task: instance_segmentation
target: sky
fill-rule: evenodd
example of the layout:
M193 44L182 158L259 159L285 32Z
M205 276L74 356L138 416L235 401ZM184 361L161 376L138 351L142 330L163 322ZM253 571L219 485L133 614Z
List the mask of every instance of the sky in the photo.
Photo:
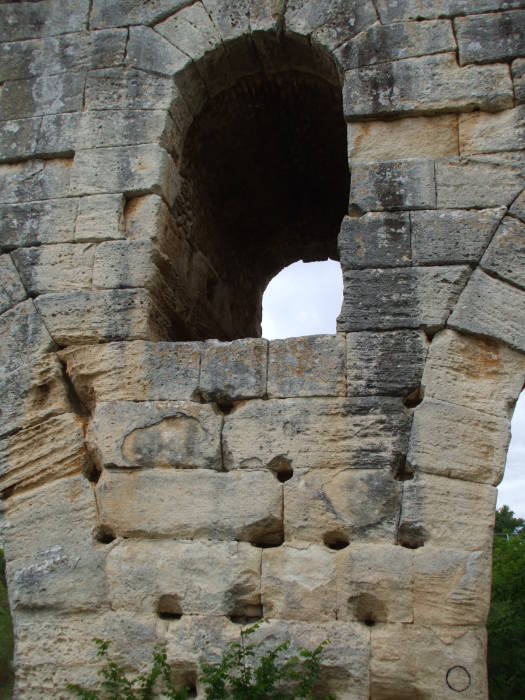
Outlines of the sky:
M291 337L315 334L332 334L336 332L336 319L340 311L343 289L341 269L338 262L329 260L324 262L308 263L297 262L284 269L269 283L263 298L263 337L269 339ZM505 504L511 508L517 516L525 518L525 392L522 392L514 413L511 427L512 437L508 453L504 479L498 488L498 508Z

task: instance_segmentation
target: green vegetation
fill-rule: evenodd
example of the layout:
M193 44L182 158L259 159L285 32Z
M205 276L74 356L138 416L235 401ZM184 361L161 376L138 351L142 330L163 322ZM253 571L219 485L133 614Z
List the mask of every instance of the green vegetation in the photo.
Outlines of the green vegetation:
M488 624L488 669L490 696L491 700L516 700L523 697L525 685L525 523L523 519L515 517L513 512L506 505L497 511L493 555L493 576L491 609Z
M11 664L13 653L13 635L11 619L8 603L5 575L5 562L3 552L0 548L0 700L11 700L13 692L13 676Z

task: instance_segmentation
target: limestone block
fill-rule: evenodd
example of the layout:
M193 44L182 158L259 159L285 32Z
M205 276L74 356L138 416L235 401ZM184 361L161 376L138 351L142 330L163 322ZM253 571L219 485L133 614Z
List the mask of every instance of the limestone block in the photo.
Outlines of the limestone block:
M431 474L419 473L412 480L404 481L403 503L399 527L399 544L411 548L418 548L424 545L448 548L462 547L467 552L489 551L492 545L493 525L493 517L498 489L490 485L464 481Z
M464 17L457 17L454 21L454 25L458 44L460 66L469 63L489 63L511 59L524 53L525 33L525 10L520 10L506 12Z
M247 402L225 417L223 436L224 468L229 469L256 469L267 468L278 473L285 467L323 469L339 468L370 469L386 467L394 463L405 448L409 418L398 399L380 400L373 399L290 398Z
M96 241L108 239L118 239L124 236L122 223L124 203L124 197L120 194L95 195L79 198L78 211L75 223L75 238L76 242L87 241Z
M378 20L371 0L360 1L356 0L336 0L336 2L325 0L291 0L287 3L285 18L286 30L305 35L312 35L315 40L330 49L334 49L361 32Z
M512 62L512 74L514 85L514 92L517 104L525 103L525 58L523 59L518 59Z
M481 261L481 267L486 271L504 279L520 287L525 288L525 223L509 216L503 220L485 253Z
M521 221L525 222L525 188L520 195L515 199L509 211L510 214L520 219Z
M269 343L268 368L268 396L272 398L282 398L304 396L344 396L346 392L345 356L346 352L345 338L341 335L322 335L274 340Z
M401 505L402 484L394 479L390 470L364 470L343 469L339 470L323 470L301 471L284 484L284 504L285 536L286 542L298 540L318 543L325 542L329 547L338 548L348 542L394 544Z
M115 68L90 71L86 79L86 93L85 97L87 110L169 110L176 99L178 93L174 82L167 78L156 75L153 80L150 74L141 70Z
M444 549L425 545L414 552L414 623L425 625L485 625L489 611L491 584L491 563L487 551L466 552L460 549Z
M437 206L444 209L477 208L485 208L507 206L514 200L525 184L525 180L518 168L504 162L485 161L474 158L460 161L436 161L436 172Z
M402 118L388 121L379 121L350 122L347 126L348 153L350 165L357 162L391 161L405 158L432 159L458 155L458 138L457 115L441 115L443 116Z
M469 281L448 321L448 326L457 330L487 336L504 342L518 350L525 351L525 301L523 291L487 275L480 270L476 270Z
M341 313L338 319L338 330L347 332L365 330L407 328L427 328L434 329L443 327L469 277L470 269L465 266L439 266L431 267L355 270L344 271L344 297Z
M271 474L261 471L218 473L208 470L175 470L154 469L129 472L105 471L97 484L97 494L101 522L114 529L116 535L129 536L167 537L181 539L205 539L249 541L253 543L278 544L282 541L282 486Z
M17 270L10 255L0 255L0 313L6 311L18 303L26 299L27 295L26 291L23 285Z
M421 209L436 208L436 198L434 176L434 162L426 160L402 160L380 163L366 164L358 163L353 167L350 194L350 205L357 208L359 212L388 210Z
M266 393L268 341L261 339L244 339L225 343L213 340L205 343L202 350L199 390L204 399L208 401L230 401L253 398L262 398Z
M17 249L11 254L19 271L25 287L31 296L53 292L87 289L91 288L93 264L95 255L95 247L92 243L80 244L59 244Z
M82 422L71 413L64 413L0 440L0 490L5 496L17 489L30 487L75 473L89 471L90 463L84 445Z
M64 12L63 3L58 0L43 0L43 2L33 3L28 2L8 3L2 10L2 25L0 29L0 41L18 41L26 39L37 38L80 31L87 26L89 10L89 0L73 0L68 7L68 13Z
M170 250L169 242L171 237L170 220L170 213L167 206L160 196L153 194L149 194L128 200L125 211L125 224L126 238L134 240L139 239L153 239L162 250Z
M354 620L371 624L379 622L413 622L413 574L412 570L413 553L405 548L389 544L353 544L337 554L337 577L338 611L337 620Z
M143 289L130 290L106 290L53 293L41 295L36 301L36 305L57 345L84 344L121 340L147 339L154 340L167 336L168 323L154 303L149 293Z
M40 132L42 118L14 120L0 123L0 162L11 162L28 158L41 154L37 149L38 136Z
M428 345L424 334L419 331L402 330L398 331L368 332L347 333L347 391L349 396L385 395L390 396L406 396L418 389L423 371Z
M338 239L338 246L341 264L344 269L352 269L384 267L399 267L411 264L411 245L409 212L403 212L397 213L369 212L358 218L345 216L342 223Z
M30 360L34 360L52 349L55 345L32 300L25 300L0 316L0 366L5 374L14 371Z
M55 354L47 354L37 361L27 363L10 373L0 377L0 393L2 400L0 407L0 436L8 435L22 428L26 428L44 421L52 416L67 412L70 408L67 386L64 379L62 368Z
M495 114L481 112L459 115L459 125L460 151L462 155L519 150L525 148L525 104L512 109Z
M281 16L283 8L278 0L251 0L249 11L250 9L249 19L251 33L262 32L276 31L278 25L282 20Z
M101 402L116 401L157 401L191 399L198 391L201 343L179 343L131 341L119 343L109 343L88 346L72 347L61 351L60 356L66 367L68 375L82 401L92 409Z
M18 42L5 42L0 44L0 81L20 79L44 74L51 75L73 70L77 71L119 65L123 62L127 34L126 30L103 30L99 31L69 33L54 37L47 37Z
M183 615L180 620L170 621L166 633L166 646L168 661L171 667L181 671L198 670L202 661L209 663L219 663L227 646L231 642L240 642L240 625L232 622L228 618L214 615Z
M424 626L399 624L374 627L371 632L371 650L370 673L371 695L375 700L391 700L395 698L431 698L436 700L453 699L461 692L463 698L476 699L487 698L486 663L486 633L484 628L479 626L467 627Z
M134 0L93 0L90 22L91 26L95 28L113 27L140 24L151 24L178 10L186 5L188 0L150 0L146 3L138 3Z
M83 113L76 144L77 149L89 149L144 144L148 143L157 144L170 153L175 139L175 130L173 121L168 111L159 109L135 110L123 109L113 110L90 110Z
M149 191L162 195L170 204L174 201L177 185L177 174L173 160L166 150L155 144L148 144L128 147L102 148L76 152L71 175L71 192L78 195L120 192L131 195Z
M414 265L478 263L495 231L505 213L505 208L501 208L464 210L460 209L416 211L410 213L412 254Z
M133 610L139 612L170 612L177 614L176 607L182 615L208 615L243 616L260 610L260 582L261 550L246 543L230 542L222 543L210 542L136 541L122 541L109 552L107 559L107 572L111 606L115 610Z
M0 147L2 151L0 157L1 161L8 162L32 158L69 157L74 150L76 145L78 124L80 120L80 113L61 113L48 116L13 120L1 123L0 130Z
M507 9L519 8L524 6L523 0L476 0L475 4L470 0L405 0L401 2L388 0L378 0L377 5L381 21L386 24L394 22L412 19L429 19L447 16L452 17L465 14L475 14L493 11L499 11Z
M132 241L124 240L101 243L96 249L93 268L93 288L102 289L115 289L141 287L150 288L159 272L158 268L162 263L162 257L150 240L140 240Z
M426 399L415 409L407 459L412 468L424 472L470 481L475 481L497 485L503 476L507 449L510 438L510 420L506 417L496 417L444 401Z
M467 111L477 108L492 111L513 107L513 90L508 70L505 65L458 67L453 52L439 55L410 58L374 66L349 70L346 74L343 91L344 113L347 120L410 112L415 115L444 112Z
M462 335L451 330L445 330L433 337L423 375L423 385L425 398L436 399L497 416L510 417L516 400L522 388L525 371L525 356L500 343L482 338Z
M312 544L285 545L280 547L264 550L262 554L261 584L262 600L265 617L272 619L320 621L336 619L337 597L336 574L336 555L322 545Z
M74 229L78 206L78 200L74 198L61 199L17 204L0 205L0 247L6 250L10 250L18 247L38 245L47 243L72 242L75 237Z
M46 157L65 157L69 156L74 152L77 141L77 135L81 117L81 112L43 116L41 126L36 148L36 152L39 156Z
M71 171L72 159L36 160L0 165L0 202L5 203L14 202L12 203L63 197L70 195L69 186Z
M227 42L245 35L249 33L250 2L246 0L203 0L202 4L214 24L217 28L222 39Z
M0 92L0 118L4 120L17 119L51 114L82 111L84 87L86 79L85 74L81 72L71 72L47 76L42 76L20 80L9 80L4 83Z
M387 25L375 24L362 32L335 50L335 56L341 66L345 70L381 63L403 59L453 51L457 50L452 28L452 22L445 20L432 21L406 22Z
M111 468L156 467L160 468L213 469L220 470L222 466L220 436L223 418L214 412L211 406L184 401L144 402L132 402L112 401L97 404L89 426L87 440L92 455L101 469L105 467Z

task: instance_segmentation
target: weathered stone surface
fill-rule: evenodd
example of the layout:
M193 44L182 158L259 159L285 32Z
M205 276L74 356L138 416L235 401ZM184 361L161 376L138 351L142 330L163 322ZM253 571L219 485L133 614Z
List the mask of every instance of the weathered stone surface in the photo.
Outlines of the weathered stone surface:
M441 266L435 267L354 270L344 271L344 296L342 309L338 321L338 330L347 332L365 330L425 327L431 329L443 327L469 277L470 269L464 266Z
M448 326L457 330L486 336L500 340L521 351L525 351L525 303L524 292L499 280L492 278L480 270L476 270L469 281L448 321Z
M0 366L5 374L17 369L30 360L36 361L42 355L54 347L53 341L32 300L25 300L0 316Z
M409 418L399 400L355 399L351 400L322 398L316 399L297 398L293 399L276 399L263 402L251 401L239 407L225 418L223 437L224 465L226 469L260 469L265 467L278 473L286 463L294 468L350 468L358 469L387 467L397 460L404 449Z
M101 345L74 347L61 351L60 357L66 364L67 372L77 393L84 403L92 408L98 403L112 401L158 401L192 399L198 390L201 343L176 343L132 341L121 343L108 343Z
M375 24L364 31L360 32L357 36L341 46L335 52L335 56L341 66L345 70L391 61L452 51L457 50L451 21L439 20L438 21L397 23L389 25Z
M426 398L415 410L407 459L412 469L468 481L475 481L497 485L503 476L507 449L510 438L510 420L506 417L496 417L447 402Z
M476 0L475 4L470 0L404 0L400 2L396 0L378 0L377 5L381 21L386 24L394 22L412 19L429 19L447 16L452 17L457 15L474 14L524 7L524 0Z
M101 522L114 529L115 533L124 537L146 535L150 537L167 537L181 539L204 539L249 541L253 543L278 544L282 541L282 487L272 475L264 471L239 472L225 474L207 470L168 470L155 469L130 472L104 472L97 485L97 493Z
M512 74L514 86L514 91L516 102L520 104L525 102L525 59L518 59L512 62Z
M167 322L153 301L149 293L143 289L119 290L53 293L41 295L36 301L36 305L56 343L62 346L73 344L87 344L97 342L140 339L155 340L167 335Z
M19 302L24 300L27 296L26 290L10 255L0 255L0 314L8 310Z
M462 155L520 150L525 148L525 105L495 114L489 114L482 112L475 112L471 114L464 114L459 116L459 129L460 151Z
M421 209L436 208L436 197L434 177L434 162L425 160L408 160L369 164L357 163L352 170L352 177L350 195L350 205L357 208L358 212L386 210Z
M85 244L57 244L50 246L43 246L17 249L11 254L16 264L25 287L31 296L52 292L85 289L91 288L95 247L92 243Z
M413 553L405 548L389 544L366 545L355 543L337 554L337 619L342 620L354 620L371 624L379 622L413 622L413 599L412 595L413 575L412 571Z
M163 468L212 469L220 470L222 466L220 436L223 418L214 412L211 406L184 401L146 402L132 402L112 401L98 404L89 426L87 438L90 451L100 468L133 467Z
M0 393L2 400L0 407L0 436L6 435L22 428L27 428L55 415L65 413L70 410L70 405L67 388L60 363L55 354L48 354L34 362L30 361L12 372L0 378Z
M170 203L174 201L177 184L177 177L174 162L166 150L155 144L147 144L128 147L121 147L98 149L77 152L71 174L71 192L78 195L122 192L130 196L148 191L160 194Z
M399 331L368 332L347 333L347 391L349 396L387 395L394 396L406 396L418 389L425 364L428 343L423 333L418 331L403 330Z
M166 16L176 12L187 4L189 0L150 0L146 3L138 3L133 0L94 0L90 19L91 25L95 28L113 27L140 24L149 24L162 19Z
M80 31L86 28L89 11L89 0L74 0L68 4L68 11L64 12L63 3L58 0L46 0L36 3L30 2L6 3L1 9L2 25L0 29L0 41L18 41L26 39L63 34Z
M411 249L410 220L408 212L393 213L370 212L358 218L345 216L342 223L338 239L338 246L341 264L344 269L353 269L387 267L398 267L410 265L412 258Z
M13 203L69 196L69 184L73 159L67 159L35 160L13 164L0 165L0 202L5 203L9 202Z
M337 597L336 572L336 555L322 545L310 544L293 544L264 550L262 554L261 583L262 603L265 616L272 619L321 621L336 619Z
M245 543L192 542L188 543L165 541L152 542L136 541L122 541L112 549L108 556L106 565L111 606L115 610L133 610L139 612L168 612L170 601L174 608L178 606L182 615L220 615L236 617L250 616L259 612L261 595L260 586L261 550Z
M525 188L520 195L515 199L509 211L509 213L525 222Z
M114 195L95 195L79 198L78 211L75 222L75 241L97 241L107 239L117 239L123 237L123 220L124 197L120 194Z
M93 274L93 288L102 289L117 289L143 287L150 288L154 285L156 278L159 274L159 268L162 264L162 256L150 240L140 240L134 241L122 240L102 243L98 246L94 257Z
M4 83L0 92L0 118L6 120L40 116L50 114L69 112L77 112L82 110L84 87L86 78L84 73L72 72L49 76L41 76L34 78L19 80L9 80Z
M414 623L425 625L485 625L489 610L491 582L489 558L486 551L465 552L459 549L447 549L425 546L414 552Z
M310 336L271 341L269 345L268 364L268 397L273 398L280 398L304 396L345 396L346 390L345 354L346 349L344 336L338 335L332 336L325 335L321 336Z
M390 161L406 158L440 158L458 155L458 115L441 115L443 116L403 118L387 121L350 122L347 127L348 153L350 165L356 162Z
M513 107L513 91L508 69L505 65L457 67L455 54L442 54L401 60L369 67L349 70L346 74L343 92L344 112L347 119L352 119L410 112L415 115L420 114L471 110L477 108L492 111Z
M203 345L199 386L200 393L206 401L230 401L253 398L262 398L266 393L268 341L261 339L244 339L225 343L221 343L217 341L208 341Z
M479 261L495 231L505 213L505 208L473 210L439 210L415 211L410 213L412 254L414 265L475 263Z
M31 246L41 244L74 241L75 222L78 206L78 200L74 198L62 199L18 204L0 205L0 247L6 250L24 246Z
M454 23L459 51L459 60L461 66L469 63L490 63L514 58L525 53L525 10L520 10L513 11L455 18Z
M485 253L481 262L481 267L486 271L494 274L520 287L525 288L525 223L509 216L503 220Z
M423 376L423 386L425 398L436 399L497 416L510 417L516 400L522 388L525 371L525 357L500 343L486 339L462 335L450 330L444 330L433 338Z
M28 158L38 153L37 146L42 119L38 117L33 119L29 119L13 120L0 123L0 162L11 162Z
M486 631L479 626L467 627L428 626L399 624L374 627L371 632L371 650L370 673L371 695L375 700L391 700L395 698L451 698L461 691L468 698L486 698L487 688L485 663L486 649Z
M102 69L89 72L86 79L86 91L85 98L87 110L124 110L128 109L145 110L169 110L176 99L178 93L175 84L168 78L157 76L153 80L151 75L140 70L116 68L112 69Z
M401 517L399 524L399 543L410 548L418 548L424 545L448 548L455 548L460 542L463 549L468 552L489 551L492 543L493 525L493 517L498 489L489 485L470 482L429 474L419 473L411 480L405 481Z
M173 121L168 111L159 109L132 110L124 109L112 110L92 110L84 112L76 141L76 149L83 149L101 148L143 144L149 143L156 144L170 152L175 139L175 129Z
M48 116L13 120L1 122L0 129L0 160L4 162L11 162L32 158L69 157L76 147L78 126L80 121L80 113L62 113Z
M436 161L436 170L437 207L449 209L462 208L483 208L498 207L510 204L521 190L525 183L524 176L517 167L503 162L484 161L480 159L473 158L461 161Z
M337 547L339 542L394 543L401 505L402 483L393 479L390 470L364 470L343 469L339 470L314 470L295 474L284 486L284 504L285 538L287 542L296 540L320 543L324 541Z

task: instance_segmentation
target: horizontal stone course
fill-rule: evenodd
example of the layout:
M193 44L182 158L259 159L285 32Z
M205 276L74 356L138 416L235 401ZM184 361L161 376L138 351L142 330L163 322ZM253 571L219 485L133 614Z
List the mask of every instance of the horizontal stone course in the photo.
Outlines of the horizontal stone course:
M158 21L168 14L174 13L187 4L190 0L154 0L147 3L138 3L131 0L93 0L90 19L91 26L96 29L102 28L124 26L138 24L148 24Z
M223 343L214 340L208 341L203 345L202 350L200 370L199 391L204 400L209 401L228 402L253 398L261 398L266 395L268 347L268 341L261 339L246 339Z
M17 270L10 255L0 255L0 314L6 311L18 303L27 298L27 292L24 286Z
M459 60L461 66L469 63L490 63L514 58L525 54L525 10L515 10L506 12L485 14L456 18L454 22L459 51Z
M67 72L56 75L32 77L32 78L13 80L8 78L4 83L0 92L0 118L6 120L27 118L59 113L78 112L82 110L84 90L86 75L82 72Z
M525 288L525 223L510 216L504 218L494 236L481 261L481 266L484 270L501 278L521 288Z
M378 268L409 266L412 260L410 221L409 212L392 213L370 212L358 218L345 216L342 223L338 238L338 247L341 265L343 269Z
M525 58L523 59L517 59L512 62L512 74L514 85L514 92L516 101L519 105L525 102Z
M68 11L64 13L64 7L61 0L45 0L38 2L11 2L4 4L0 11L2 19L0 30L0 42L11 42L34 38L77 32L87 28L89 9L89 0L71 0L68 5Z
M54 343L45 325L32 300L27 299L0 315L0 373L8 374L30 361L34 361L55 347Z
M525 7L525 0L478 0L474 3L470 0L404 0L400 1L384 0L378 0L377 5L380 17L382 22L388 23L411 19L418 20L436 18L445 16L452 17L459 15L467 15Z
M359 163L355 164L352 170L352 177L350 193L350 206L356 208L358 212L390 210L423 209L434 208L436 204L436 191L434 177L434 162L427 160L402 160L389 162L367 164Z
M436 177L437 205L438 209L475 208L485 208L509 206L525 185L525 175L516 164L508 162L497 154L488 160L483 160L480 156L462 160L436 161L435 173ZM517 159L522 159L520 154Z
M71 158L58 158L49 160L32 160L10 164L0 164L0 203L14 203L65 197L70 196L70 180L73 161Z
M501 152L525 149L525 105L494 114L489 114L481 112L476 112L472 114L461 115L459 121L459 132L460 150L462 155L468 155L480 153Z
M53 292L64 292L74 290L90 289L92 284L92 274L95 255L95 246L90 243L70 244L67 243L17 249L11 254L26 289L31 296Z

